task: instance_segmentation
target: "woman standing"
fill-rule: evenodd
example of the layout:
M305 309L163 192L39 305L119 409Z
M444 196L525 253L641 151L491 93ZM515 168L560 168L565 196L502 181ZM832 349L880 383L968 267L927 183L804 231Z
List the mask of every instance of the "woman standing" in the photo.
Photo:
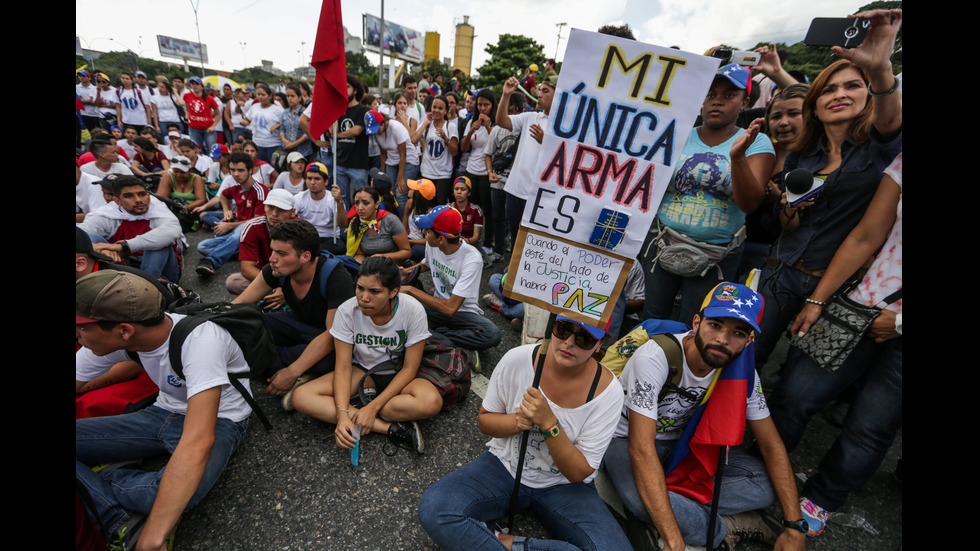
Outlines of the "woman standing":
M404 93L398 92L393 97L394 114L391 119L399 122L408 132L409 139L406 144L404 180L417 179L421 176L419 164L420 155L416 143L415 135L417 130L417 121L408 116L407 110L409 106L408 98ZM395 192L396 199L400 205L404 205L408 198L408 189L396 185Z
M452 185L453 159L459 150L456 122L448 120L449 104L446 97L442 96L433 97L431 110L415 133L413 139L415 143L421 142L422 158L420 165L421 176L432 181L436 188L436 199L438 205L441 197L443 203L449 198Z
M152 116L154 128L159 135L163 135L169 124L174 124L181 125L181 113L185 107L184 101L174 93L173 87L168 81L163 81L158 84L158 94L151 97Z
M291 83L287 86L286 97L289 108L282 112L279 129L282 146L287 149L295 149L307 159L312 159L312 147L306 135L299 127L299 120L303 113L304 108L301 101L301 87L295 83Z
M423 306L413 297L399 293L401 278L397 265L390 258L372 257L364 261L359 270L355 288L355 297L339 307L330 328L336 352L336 370L298 388L291 399L299 412L336 425L335 438L338 446L347 449L354 447L359 438L373 432L387 435L400 446L422 453L425 445L415 420L434 417L442 409L442 398L434 385L418 375L425 341L430 335ZM362 379L365 396L374 395L367 404L357 396Z
M490 89L484 88L477 93L476 106L476 111L468 123L459 148L464 152L472 152L468 159L465 168L465 173L472 182L472 191L476 201L484 210L486 219L492 220L494 216L492 209L491 189L485 157L483 150L489 139L489 135L496 115L496 97ZM493 252L494 230L493 224L485 228L483 243L483 252L488 255ZM502 239L499 248L504 248ZM479 246L479 241L472 244Z
M241 124L251 129L254 141L258 149L257 158L265 162L271 162L272 153L283 145L277 130L278 130L283 110L278 104L274 103L271 90L267 84L260 84L256 89L256 98L257 102L252 105L242 119Z
M820 193L812 200L793 206L787 202L775 206L783 232L773 252L775 259L763 269L760 290L767 304L761 324L762 332L756 340L756 365L763 366L781 334L815 289L841 243L862 218L877 189L884 169L902 151L902 99L890 59L902 18L902 10L875 10L854 16L871 20L871 26L862 45L855 49L832 48L841 59L827 67L813 82L803 101L803 124L798 138L790 145L784 168L787 172L797 168L805 168L823 183ZM759 49L763 54L760 69L784 89L792 79L779 64L775 47Z

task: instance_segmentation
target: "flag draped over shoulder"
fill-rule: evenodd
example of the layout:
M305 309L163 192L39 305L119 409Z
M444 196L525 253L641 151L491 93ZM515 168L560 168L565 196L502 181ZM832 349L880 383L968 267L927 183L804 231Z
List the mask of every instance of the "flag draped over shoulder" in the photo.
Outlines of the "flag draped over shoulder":
M746 420L746 404L750 386L754 380L754 343L750 343L736 359L726 367L715 372L715 377L680 438L672 450L665 464L666 482L670 491L705 504L711 501L713 494L713 477L718 469L719 446L735 446L742 442Z
M319 137L346 111L348 104L346 59L344 45L344 36L340 0L323 0L311 64L316 70L310 129L311 135Z

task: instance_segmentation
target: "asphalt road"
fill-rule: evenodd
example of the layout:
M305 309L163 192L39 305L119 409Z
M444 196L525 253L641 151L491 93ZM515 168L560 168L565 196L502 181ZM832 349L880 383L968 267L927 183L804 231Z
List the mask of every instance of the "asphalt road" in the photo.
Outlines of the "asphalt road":
M421 456L402 450L391 456L385 455L385 437L371 434L362 439L359 469L351 466L348 452L335 446L332 426L294 412L283 412L278 399L260 395L264 385L252 382L259 403L275 426L268 432L254 416L244 442L213 489L195 509L184 514L177 531L176 550L415 550L436 549L417 522L417 508L421 494L430 484L480 455L488 438L478 431L476 420L481 398L472 391L465 403L451 411L419 423L425 439L425 453ZM885 462L866 487L852 493L839 518L832 520L823 536L808 539L809 550L898 550L902 544L902 486L891 477L902 448L901 431ZM839 431L822 416L815 417L800 445L791 456L795 472L803 476L811 474ZM206 301L231 299L224 287L224 278L239 269L238 262L230 262L208 281L200 280L193 270L200 257L193 245L206 237L202 231L188 236L191 247L184 255L185 265L181 285L199 292ZM488 310L486 315L502 329L502 345L481 354L482 371L488 378L503 352L520 344L520 337L500 315ZM543 537L547 534L531 513L518 516L518 534ZM864 518L870 529L845 526L843 520L855 525L855 518ZM738 549L761 550L764 546L744 542ZM487 281L492 271L485 269L481 292L488 292ZM478 387L482 376L474 375L474 388ZM493 267L501 272L505 265L500 261ZM773 359L767 371L777 365Z

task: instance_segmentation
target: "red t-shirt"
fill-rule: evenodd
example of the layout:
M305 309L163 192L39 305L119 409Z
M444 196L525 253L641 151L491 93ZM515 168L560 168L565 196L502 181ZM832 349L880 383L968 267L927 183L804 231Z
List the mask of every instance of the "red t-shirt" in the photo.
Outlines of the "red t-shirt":
M256 267L260 269L266 265L271 255L271 239L270 232L266 216L260 216L250 220L244 224L240 237L239 260L255 262Z
M204 95L200 97L195 96L191 91L182 96L187 106L186 110L190 128L198 129L206 129L214 123L214 119L212 115L212 109L218 109L218 105L212 96L208 95Z
M251 180L252 186L244 190L241 185L235 185L227 188L221 193L236 203L237 220L242 221L249 220L256 217L265 215L264 202L267 193L267 189L259 183Z
M482 210L479 206L472 203L468 203L467 208L461 211L462 219L462 227L460 235L466 239L472 238L476 226L484 226L484 216ZM453 207L458 209L455 203L451 203Z

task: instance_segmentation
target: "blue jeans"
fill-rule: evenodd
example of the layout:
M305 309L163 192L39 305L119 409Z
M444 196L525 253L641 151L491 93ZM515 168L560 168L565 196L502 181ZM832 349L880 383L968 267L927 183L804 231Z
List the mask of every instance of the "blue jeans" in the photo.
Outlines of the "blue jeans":
M488 551L505 550L504 546L482 522L494 520L507 515L515 478L491 452L484 452L475 460L432 485L422 496L419 507L418 516L421 525L436 544L445 550ZM528 550L629 550L630 545L619 525L595 490L594 483L559 484L550 488L534 489L521 484L518 500L518 509L532 509L554 540L527 539L520 542ZM518 549L519 540L515 540L514 550Z
M240 235L244 224L240 224L234 228L231 232L202 241L198 245L198 251L205 257L209 259L213 262L215 270L219 269L225 263L238 252L240 243Z
M398 165L386 165L385 170L386 175L391 179L394 195L399 204L397 213L401 218L404 206L407 202L409 195L400 191L397 184L398 174ZM410 179L416 180L420 178L421 174L419 165L411 164L406 162L404 170L404 177L406 181Z
M257 146L258 151L257 158L260 160L271 163L273 153L281 147L281 145L275 146L267 147Z
M765 307L760 325L761 332L756 335L755 340L757 370L761 371L779 340L805 304L805 299L810 296L821 279L783 265L777 274L774 266L765 266L762 270L758 291L763 295Z
M843 391L860 380L860 387L848 411L840 435L820 462L817 473L807 480L802 494L829 511L836 511L844 503L849 492L864 485L877 470L902 424L902 336L877 344L869 338L862 339L837 371L831 372L819 367L808 355L791 346L779 385L770 397L768 402L774 423L788 451L792 451L799 442L810 419Z
M524 318L524 305L520 301L516 304L508 304L508 299L503 294L502 284L503 274L492 274L489 279L489 285L490 289L497 297L503 299L504 303L501 307L501 313L508 318Z
M352 203L352 196L355 191L369 184L369 170L365 169L349 168L338 165L335 170L335 179L340 190L345 203L345 208L349 208Z
M200 147L203 154L209 154L211 147L216 143L217 139L215 131L209 132L205 129L200 129L188 128L188 134L192 140L196 142Z
M482 350L493 347L499 344L501 340L501 334L499 328L491 321L485 317L474 313L458 311L452 316L448 316L423 305L426 311L430 330L433 338L449 345L472 350Z
M301 356L311 341L323 333L326 329L320 329L297 320L294 313L290 312L272 312L265 315L266 322L273 336L276 347L276 357L269 369L270 372L278 371L289 366ZM316 362L306 373L318 376L333 372L335 365L335 357L333 351Z
M728 464L723 467L716 529L712 548L719 546L727 533L726 526L720 515L730 515L765 508L774 503L776 497L769 480L763 461L733 448L728 455ZM631 460L628 454L628 438L613 438L603 460L603 465L626 508L633 516L645 523L654 524L642 501L636 486ZM685 542L691 545L705 546L710 513L710 503L704 504L669 491L670 505ZM667 457L674 443L656 440L656 450L661 461Z
M681 292L681 307L678 321L690 324L694 315L699 313L704 298L717 284L726 281L735 281L735 273L739 263L744 244L733 250L717 264L722 270L722 279L718 278L718 270L712 266L704 276L683 277L664 270L658 263L654 266L653 259L657 256L658 248L656 241L656 222L648 234L643 247L643 268L645 275L645 303L642 319L670 319L677 293Z
M159 279L162 278L175 283L179 281L180 277L180 270L175 249L171 244L160 249L154 250L144 250L142 255L137 257L140 263L139 268L151 276ZM106 239L99 235L93 234L89 234L92 243L109 243Z
M115 532L129 517L131 512L149 515L155 500L163 470L150 472L133 469L118 469L96 474L88 467L96 464L142 458L173 453L182 435L184 416L151 406L136 412L117 416L89 418L76 420L76 476L88 490L105 529L110 533ZM202 478L187 506L188 511L205 497L224 469L231 456L241 443L247 428L247 420L237 423L218 417L215 429L215 439Z

